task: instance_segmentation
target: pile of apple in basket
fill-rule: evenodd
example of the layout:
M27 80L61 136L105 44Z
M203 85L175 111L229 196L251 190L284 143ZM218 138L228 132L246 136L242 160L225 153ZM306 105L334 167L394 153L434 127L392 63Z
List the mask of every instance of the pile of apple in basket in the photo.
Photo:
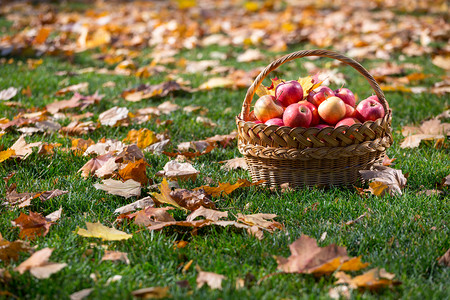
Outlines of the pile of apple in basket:
M375 94L361 101L356 106L356 98L354 94L350 89L342 87L333 91L329 86L321 86L321 82L309 76L296 81L285 81L278 79L273 79L271 87L260 86L256 92L261 97L255 102L254 111L250 113L250 121L272 125L309 128L314 127L321 129L327 127L337 127L342 125L346 125L350 126L356 123L363 123L366 121L374 121L385 116L384 108Z

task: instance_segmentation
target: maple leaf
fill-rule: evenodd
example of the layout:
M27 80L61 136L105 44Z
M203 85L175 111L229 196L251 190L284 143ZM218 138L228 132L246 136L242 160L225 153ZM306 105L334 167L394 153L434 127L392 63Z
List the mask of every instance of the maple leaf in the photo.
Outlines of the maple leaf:
M386 191L391 195L396 195L394 194L402 195L401 189L405 187L407 180L400 170L393 169L385 166L378 165L374 165L371 170L361 170L359 171L363 180L372 180L369 191L378 196L383 196Z
M171 296L169 292L168 293L169 289L168 287L152 287L148 288L145 288L133 291L132 295L137 298L150 299L157 299L170 298Z
M176 222L172 215L171 215L166 211L173 209L172 207L164 207L160 208L150 207L146 207L146 208L134 214L131 214L130 217L134 217L134 223L141 226L151 226L163 223L165 227L166 226L175 224Z
M77 135L86 134L93 131L97 128L93 121L89 121L85 122L73 121L68 125L60 129L60 132L64 134L71 135Z
M192 90L188 88L181 85L175 81L166 81L168 82L163 82L159 84L154 85L150 85L144 84L132 89L123 91L121 96L128 101L135 102L154 97L166 97L169 93L177 91L190 92Z
M300 77L297 81L301 84L303 91L303 98L305 98L310 92L311 91L315 89L321 85L322 81L318 82L315 81L313 77L309 76L301 78Z
M83 155L87 156L91 154L103 155L112 152L110 153L115 153L123 151L127 148L132 146L134 145L127 146L124 144L122 142L108 139L108 140L98 142L98 143L89 146L86 150Z
M120 169L118 173L121 179L125 181L131 179L141 183L142 186L146 186L148 184L149 180L146 173L146 167L150 165L143 159L133 162L129 162L124 168Z
M245 52L237 56L237 59L236 57L237 62L249 62L261 60L265 59L265 55L260 52L260 50L256 49L247 49Z
M58 95L63 95L70 92L81 91L87 91L89 84L88 82L83 82L81 83L69 86L59 90L54 94Z
M213 222L217 221L222 218L226 218L228 216L228 212L224 211L219 211L206 208L202 206L196 210L191 213L191 214L187 216L186 221L191 222L189 221L194 221L197 217L201 216L208 220L215 221Z
M102 184L97 183L93 186L97 189L103 190L110 194L117 195L127 198L134 196L140 196L141 192L141 184L133 179L130 179L124 182L111 179L102 180Z
M158 141L158 139L154 133L153 131L147 129L147 128L143 128L138 130L134 130L134 129L129 131L126 138L122 142L132 143L136 144L140 149L143 149Z
M38 213L30 211L28 215L21 213L17 219L13 220L13 225L20 227L21 230L19 234L20 239L27 238L32 240L39 236L44 236L48 234L51 225L51 221L46 218Z
M222 281L227 278L223 275L211 272L200 271L198 275L196 280L197 284L197 288L201 288L202 286L206 284L212 289L222 289Z
M95 223L86 222L87 229L79 228L76 234L86 237L91 237L100 238L104 241L114 241L128 239L132 237L132 235L116 229L107 227L103 225L99 222Z
M221 163L226 163L220 168L228 171L239 169L248 170L248 166L246 161L245 158L241 157L237 157L239 158L234 158L229 160L223 161L218 162Z
M303 234L300 238L290 245L291 256L287 259L283 257L277 257L278 264L278 268L287 273L306 273L318 275L326 274L330 274L338 269L350 271L351 270L355 271L366 267L369 263L362 263L359 257L348 258L345 247L340 247L334 244L329 245L323 248L318 246L316 240Z
M105 250L105 253L101 260L102 261L121 261L127 264L130 264L130 262L128 258L127 253L118 251L113 251Z
M18 260L20 251L21 252L27 252L31 253L31 249L28 243L21 240L17 240L13 242L10 242L4 239L3 238L0 233L0 261L8 263L12 260Z
M22 274L27 271L28 271L35 277L39 279L43 279L48 278L54 273L59 271L67 265L66 263L53 263L48 261L54 249L49 248L45 248L36 252L14 269L16 271Z
M174 179L178 179L185 180L190 179L195 180L197 176L200 172L193 167L192 164L185 162L187 163L182 163L176 161L176 160L172 160L168 162L164 166L163 170L155 174L158 176L164 176L165 178Z
M172 198L170 194L171 190L170 189L167 181L165 177L159 187L161 193L151 193L152 197L154 197L157 202L161 203L165 203L173 206L180 209L187 209L183 207L182 207Z
M205 192L213 197L221 196L222 195L227 195L231 193L235 190L242 187L246 187L255 186L265 182L265 180L261 180L257 182L253 183L245 179L238 179L238 180L235 184L225 183L219 183L218 187L203 186L193 189L196 190L203 189Z
M145 198L138 200L134 202L118 208L113 212L116 213L123 214L127 213L132 212L140 208L152 207L154 206L154 202L152 198L150 197L145 197Z
M72 145L70 149L71 150L77 155L81 155L85 152L88 147L95 144L95 142L91 139L85 140L81 138L76 138L78 139L72 139L71 144Z
M12 157L16 157L21 159L25 159L33 152L32 148L40 146L43 142L38 142L27 144L24 138L24 135L21 135L17 141L10 147L10 149L15 151L15 153Z
M395 274L388 273L383 269L374 268L358 276L352 278L352 277L343 272L338 272L334 275L338 280L335 284L347 284L350 288L355 289L357 288L360 289L376 290L385 287L401 284L401 282L393 280Z
M101 169L104 166L112 159L114 164L115 164L115 157L110 153L105 153L107 154L103 154L91 159L77 171L81 172L81 176L85 178L89 177L92 173L97 175L97 171ZM104 170L97 176L102 177L101 175L104 175Z
M418 147L422 140L437 140L442 139L446 136L450 136L450 123L442 123L437 117L428 121L423 122L419 127L409 126L403 127L402 134L406 137L400 146L402 148L413 148Z
M209 195L206 194L203 190L199 190L193 191L185 189L176 189L170 192L170 196L181 206L191 211L197 210L198 208L202 207L214 209L216 208L213 202L209 199Z
M250 234L255 236L261 239L263 232L259 229L264 229L271 233L278 229L283 230L284 228L282 224L272 220L278 215L274 214L264 214L262 213L246 215L239 213L237 215L237 221L250 226L250 227L254 227L249 231Z

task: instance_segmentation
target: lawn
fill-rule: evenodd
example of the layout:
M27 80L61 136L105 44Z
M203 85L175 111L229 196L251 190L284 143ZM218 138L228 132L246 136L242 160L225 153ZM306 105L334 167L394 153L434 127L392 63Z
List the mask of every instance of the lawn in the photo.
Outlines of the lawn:
M0 233L6 241L18 241L20 229L10 223L22 213L36 212L45 216L62 207L62 215L50 228L48 234L28 241L36 251L48 247L54 249L50 261L68 265L47 279L37 279L28 272L21 274L13 269L31 255L23 252L16 261L0 261L0 268L8 271L10 276L0 276L0 293L5 298L36 299L63 298L83 289L94 288L87 299L130 299L134 290L150 287L168 287L169 297L176 299L327 299L336 279L331 275L316 277L310 274L279 274L263 277L278 271L275 256L290 256L289 245L303 235L314 237L322 247L332 244L346 247L350 256L361 256L362 261L371 263L367 269L350 273L354 277L375 266L393 274L401 284L373 291L351 290L351 298L424 299L444 299L449 297L450 268L438 264L438 260L450 247L450 199L447 186L441 184L450 171L449 140L445 139L439 148L432 142L423 142L416 148L401 148L404 125L416 125L445 111L449 104L448 92L431 93L435 83L448 79L448 72L433 63L432 58L449 50L438 34L428 46L432 51L417 56L407 55L396 47L388 59L368 54L364 57L354 57L370 71L388 61L395 65L406 64L422 67L419 71L406 68L399 74L376 77L387 86L395 86L391 81L415 73L426 74L422 78L397 85L395 91L384 91L393 113L392 124L394 143L387 151L388 157L396 159L391 166L409 175L402 195L361 196L354 187L304 188L284 192L256 186L240 188L227 195L211 198L218 210L228 211L228 215L265 213L276 214L275 220L284 225L284 230L266 233L261 241L240 228L208 226L197 229L171 226L159 231L150 231L127 220L118 224L114 210L150 194L150 184L143 187L141 197L126 198L109 194L93 186L102 180L91 176L84 179L78 171L90 158L69 150L75 138L92 139L95 143L104 138L122 141L132 129L146 128L157 134L167 132L174 150L181 142L198 141L218 134L225 135L236 129L235 116L239 114L247 87L222 87L191 92L177 91L162 97L153 97L136 102L126 101L120 94L141 84L158 84L174 77L190 83L185 85L195 88L215 76L203 71L191 73L182 68L190 61L215 60L220 56L220 65L246 71L265 66L278 57L302 49L321 48L313 38L286 43L286 49L272 49L263 43L227 45L214 44L179 49L168 62L160 61L155 64L166 68L147 77L100 72L101 67L113 71L118 64L130 57L138 67L155 62L154 53L157 46L111 46L115 41L69 54L45 52L41 57L26 47L0 57L0 91L14 86L20 90L10 101L0 101L0 117L12 120L20 114L39 112L55 100L71 99L73 92L58 96L56 92L64 87L85 82L89 85L82 95L102 94L102 100L81 111L77 108L60 111L68 114L54 121L65 127L71 122L69 114L94 113L83 120L99 124L99 114L115 106L125 107L132 112L169 101L183 107L194 105L208 109L206 115L217 127L209 127L195 121L199 113L188 113L181 109L151 119L140 124L132 120L129 125L111 126L99 125L91 133L69 136L59 131L32 134L25 137L26 142L60 143L52 155L41 155L35 150L25 159L8 159L0 163L0 176L5 177L14 172L8 184L16 184L18 193L46 191L60 189L69 193L44 201L33 199L30 206L22 208L6 205L1 208ZM192 165L201 172L195 180L179 181L180 187L188 189L251 178L246 170L224 170L219 162L241 156L235 139L225 147L220 146L192 160ZM346 65L332 64L330 59L299 59L282 66L273 76L294 80L308 75L308 63L322 69L332 69L344 75L346 85L363 100L373 93L363 77ZM0 14L0 39L28 30L37 15L23 8L12 11L2 7ZM133 235L130 239L119 241L103 241L78 235L78 229L96 221ZM55 16L72 11L83 16L113 9L101 5L89 7L82 3L71 6L67 4L48 4ZM409 12L400 7L398 11L369 8L365 12L393 14L401 20L406 16L443 21L437 4L436 10ZM163 179L155 175L172 157L145 152L147 176L157 185ZM221 289L197 288L196 280L200 270L225 275ZM20 136L19 127L9 127L1 137L0 150L7 150ZM248 62L237 62L237 56L249 48L258 48L265 58ZM106 249L128 253L129 263L101 260ZM245 9L254 21L259 13L252 8L259 2L246 2ZM169 212L178 220L184 220L189 213L178 209ZM168 18L177 6L170 5L161 10L161 18ZM428 91L416 93L398 86L425 87ZM150 7L141 14L153 19L155 8ZM443 193L427 195L419 192L438 188ZM7 184L1 183L0 193L6 202ZM24 17L24 24L10 20L12 14ZM288 10L285 6L274 6L264 12ZM340 9L317 6L316 13ZM48 6L34 6L36 12L49 12ZM237 278L245 279L246 287L236 288ZM118 48L131 51L121 56L112 51ZM56 39L60 32L53 30L47 39ZM123 276L115 282L107 281L115 275ZM78 72L89 67L95 67L94 72ZM179 241L187 241L186 247L176 247ZM326 48L341 50L338 46L324 44ZM112 64L104 58L109 55L116 60ZM448 22L441 26L448 36ZM364 214L360 221L344 225ZM340 88L337 83L329 83L332 88ZM27 42L16 38L18 44Z

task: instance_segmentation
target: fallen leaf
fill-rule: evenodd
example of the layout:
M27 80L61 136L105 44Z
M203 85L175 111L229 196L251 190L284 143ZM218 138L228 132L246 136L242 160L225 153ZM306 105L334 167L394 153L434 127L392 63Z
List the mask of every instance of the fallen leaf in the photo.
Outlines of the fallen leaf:
M261 53L259 49L247 49L245 52L237 56L236 60L238 61L236 62L249 62L261 60L265 59L265 55Z
M14 149L10 149L9 147L9 149L2 151L0 151L0 163L10 158L11 157L13 157L16 153Z
M234 158L229 160L223 161L218 162L221 163L226 163L220 168L228 171L239 169L248 170L248 166L246 161L245 158L241 157L237 157L239 158Z
M91 294L94 289L92 288L87 288L74 293L69 296L70 298L70 300L81 300L85 298Z
M12 260L16 261L19 257L20 252L26 252L31 253L32 251L28 243L21 240L17 240L13 242L10 242L4 239L3 238L0 233L0 260L5 263L7 264Z
M102 261L121 261L127 264L130 264L130 262L128 258L127 253L118 251L113 251L105 250L105 253L101 260Z
M219 183L218 187L203 186L193 189L196 190L203 189L205 192L213 197L221 196L230 194L231 193L235 190L242 187L245 187L256 186L266 181L262 180L261 180L257 182L253 183L245 179L238 179L238 180L235 184L225 183Z
M127 213L132 212L138 209L142 209L148 207L152 207L154 206L154 202L152 198L150 197L145 197L145 198L138 200L134 202L118 208L113 212L116 213L123 214Z
M450 186L450 174L446 176L443 180L443 186Z
M161 193L153 193L151 194L154 199L161 204L164 203L168 204L180 209L186 209L182 207L171 197L170 193L172 191L170 190L169 185L166 179L167 178L164 178L159 187Z
M126 138L123 141L123 142L136 144L140 149L143 149L158 141L158 140L154 132L146 128L143 128L138 130L134 130L134 129L129 131Z
M180 109L180 106L169 101L166 101L157 106L158 111L163 114L169 114Z
M332 299L350 299L351 297L350 289L345 285L338 285L340 286L336 286L329 289L328 294Z
M178 203L180 206L192 211L196 210L202 207L214 209L216 208L214 204L209 197L203 190L199 190L193 191L185 189L177 189L169 193L173 200Z
M368 263L362 263L359 257L349 258L345 247L341 247L334 244L329 245L323 248L318 246L316 240L305 235L303 235L290 245L291 256L287 259L283 257L277 257L278 265L278 269L279 269L287 273L305 273L319 275L330 274L338 269L342 270L353 271L359 270L368 266Z
M85 96L75 92L71 99L66 100L56 101L47 105L46 104L46 109L49 113L53 115L62 110L73 108L77 108L83 111L87 106L98 103L105 95L99 95L97 92L92 95Z
M89 121L85 122L73 121L67 126L61 128L60 131L61 132L68 135L79 135L86 134L93 131L97 128L93 121Z
M146 299L160 299L167 298L171 297L171 296L168 291L169 291L169 287L151 287L149 288L145 288L133 291L132 294L134 297Z
M379 165L374 165L371 170L361 170L359 171L363 180L368 180L372 181L371 192L383 196L385 190L391 195L396 195L394 194L402 195L401 189L405 187L407 181L406 177L402 173L402 171Z
M119 107L115 106L115 107L103 112L99 115L99 120L101 124L101 125L110 126L115 126L125 122L128 120L128 116L129 112L127 108L125 107Z
M57 148L63 145L59 143L43 143L43 145L42 143L38 149L38 154L41 155L52 155L54 154L54 150L53 149Z
M66 94L67 93L72 92L87 91L89 84L88 82L83 82L81 83L69 86L59 90L55 93L57 96Z
M133 145L128 146L124 144L120 141L112 140L109 139L105 141L101 141L95 144L89 146L86 150L83 155L86 156L93 154L102 155L109 153L110 155L121 152L128 148L131 149ZM142 155L141 159L143 157L143 153Z
M382 165L384 166L388 166L392 165L393 161L394 161L397 159L395 158L390 159L386 154L383 158Z
M432 63L437 66L445 70L450 70L450 55L444 55L446 56L440 55L438 55L432 58Z
M172 160L168 162L167 162L164 167L162 171L160 171L155 175L159 176L163 176L170 179L178 179L185 180L190 179L195 180L197 176L200 172L193 167L192 164L185 162L187 163L182 163L176 161L176 160ZM167 152L162 152L165 153Z
M442 123L437 117L428 121L424 121L419 127L411 126L405 126L402 130L402 134L407 138L403 141L400 146L402 148L414 148L419 146L422 140L438 140L450 135L450 123Z
M17 95L18 89L13 87L10 87L6 89L0 91L0 101L2 101L9 100L15 96Z
M21 230L18 236L22 239L27 238L30 240L32 240L39 236L44 236L48 234L50 227L52 223L44 217L38 213L30 211L28 216L24 213L20 213L19 217L13 220L13 225L20 227Z
M115 158L112 154L108 152L108 153L100 155L96 157L91 159L82 166L77 172L81 172L81 176L85 178L89 177L92 174L96 174L98 170L99 170L109 162L113 160L114 167L117 167L117 164L115 162ZM105 170L101 170L101 174L98 174L99 177L103 177L100 175L103 175ZM111 168L110 166L109 169Z
M24 160L25 159L33 152L32 148L35 147L39 147L42 143L43 142L38 142L27 144L24 138L24 135L21 135L17 141L10 147L10 149L15 151L15 153L12 157L16 157Z
M52 263L48 261L54 249L49 248L45 248L36 252L14 269L16 271L22 274L28 270L34 276L39 279L49 278L51 274L55 273L59 271L68 264L62 263Z
M95 163L91 166L95 168L95 167L100 166L99 168L95 170L94 174L99 178L108 178L114 175L117 169L119 168L120 164L116 163L116 157L110 157L106 162L102 162L97 159L99 157L91 159L92 160L87 163ZM82 171L82 176L86 178L91 172L93 170L90 170L86 169ZM95 162L99 162L98 166L97 164L96 166ZM111 154L107 154L105 155L109 155ZM84 168L83 166L82 169Z
M47 191L40 193L41 194L39 196L40 200L45 201L68 193L68 191L58 190L60 189L54 189L56 190Z
M187 216L186 221L190 222L195 220L196 218L201 216L208 220L210 220L214 222L219 220L220 219L225 218L228 216L228 212L224 211L219 211L206 208L202 206L201 207L194 211L189 215Z
M216 273L200 271L197 277L196 282L197 284L197 288L201 288L204 284L206 284L212 289L222 289L222 282L226 277L222 275Z
M127 198L134 196L140 196L141 192L141 184L133 179L130 179L124 182L111 179L102 180L102 184L97 183L93 186L97 189L103 190L110 194L117 195Z
M438 263L444 266L449 267L450 267L450 248L445 254L438 259Z
M256 226L261 229L264 229L270 232L274 232L277 229L283 230L284 228L282 224L272 220L278 215L274 214L268 214L260 213L256 214L244 215L238 212L237 217L237 221L250 226Z
M118 174L121 179L125 181L131 179L140 183L141 183L142 186L146 186L148 184L149 180L146 173L146 166L150 166L147 162L142 159L134 162L129 162L125 167L119 170Z
M134 217L134 223L140 226L151 226L163 223L176 223L176 221L171 214L166 211L174 209L171 207L159 207L161 208L153 207L146 207L146 208L133 214L130 214L129 217Z
M201 123L201 124L206 126L209 127L217 127L217 123L214 122L210 119L206 117L201 116L197 116L196 121L197 123Z
M395 275L387 272L383 269L374 268L358 276L352 278L352 277L343 272L337 272L334 276L339 280L334 284L346 284L352 289L365 289L374 291L384 287L388 287L396 285L401 284L401 282L393 280Z
M166 97L169 93L179 91L187 92L191 92L191 89L185 87L181 85L175 81L166 81L168 82L163 82L159 84L154 85L150 85L144 84L132 89L123 91L121 95L125 100L133 102L137 102L146 99L154 97Z
M430 190L426 190L420 191L416 193L417 196L424 195L429 196L427 197L432 196L437 196L444 193L443 192L443 191L438 190L434 189Z
M233 87L234 83L235 82L231 79L224 77L214 77L209 79L198 87L199 90L210 90L216 88L228 88Z
M355 220L351 220L345 223L345 225L352 225L359 222L360 221L367 216L367 212L354 219Z
M87 229L79 228L76 234L86 237L91 237L100 238L104 241L114 241L128 239L132 237L132 235L118 230L114 228L110 228L103 225L99 222L95 223L86 222Z
M46 220L50 222L54 222L58 221L61 217L62 213L62 207L59 208L59 209L53 212L46 216L45 217Z

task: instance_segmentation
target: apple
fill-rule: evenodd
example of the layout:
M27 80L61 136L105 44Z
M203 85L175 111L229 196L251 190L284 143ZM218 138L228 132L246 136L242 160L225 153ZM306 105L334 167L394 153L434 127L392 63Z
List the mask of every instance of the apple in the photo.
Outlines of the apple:
M369 121L374 121L380 118L384 117L385 114L383 106L380 103L375 100L371 99L365 99L358 104L356 108L356 115L358 119L362 122ZM320 109L319 112L320 114Z
M335 96L339 97L340 98L344 101L344 103L349 105L353 107L355 107L356 101L356 99L352 91L346 88L341 88L334 91Z
M285 125L282 119L280 118L274 118L267 120L265 123L265 125L272 125L283 126Z
M284 111L283 107L277 102L274 96L270 95L264 95L257 100L254 107L254 113L257 119L264 123L266 121L273 118L277 118L282 116Z
M356 118L345 118L341 120L334 126L336 127L344 125L350 126L357 123L362 123Z
M312 127L320 123L321 120L316 106L306 100L304 100L297 103L307 106L310 110L312 114L312 118L311 122L310 127Z
M325 128L330 127L332 128L332 126L328 124L319 124L313 127L321 129Z
M307 99L307 101L311 103L317 107L326 99L332 96L334 96L334 92L330 88L326 86L322 86L316 93L316 91L312 91L308 94Z
M347 104L345 104L346 109L345 118L352 118L356 117L356 111L354 107Z
M255 124L262 124L263 122L259 120L253 121Z
M275 90L275 96L276 98L283 107L287 107L292 104L302 100L303 98L303 89L301 85L298 81L292 80L294 81L284 82L278 84Z
M380 103L381 104L380 100L378 99L377 95L372 95L369 97L365 99L371 99L376 101ZM386 102L387 109L389 110L389 104Z
M293 127L309 127L312 119L312 114L310 109L306 106L298 103L294 103L294 104L289 105L286 109L283 115L283 121L286 126Z
M335 96L332 96L323 101L319 106L318 109L319 116L327 123L333 125L345 117L346 111L345 102L344 104L343 100Z

